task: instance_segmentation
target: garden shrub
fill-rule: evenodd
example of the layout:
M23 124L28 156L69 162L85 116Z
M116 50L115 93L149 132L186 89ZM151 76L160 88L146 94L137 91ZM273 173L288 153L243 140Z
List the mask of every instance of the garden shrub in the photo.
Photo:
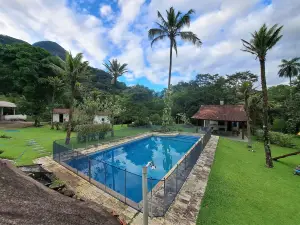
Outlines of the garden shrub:
M76 133L77 131L77 141L80 142L93 141L97 140L104 139L107 132L111 131L111 125L109 124L105 124L95 124L77 125L75 128Z
M4 134L2 135L0 135L0 138L6 139L10 139L11 137Z
M153 125L161 125L162 124L162 120L160 115L157 113L156 114L152 114L150 117L150 121L151 121Z
M286 127L286 123L285 120L281 119L275 119L273 123L272 130L273 131L281 132L285 131Z
M269 134L270 143L273 144L283 147L287 147L291 148L296 146L294 144L293 142L292 135L285 134L278 132L274 132L270 131ZM256 129L256 134L257 140L262 141L264 141L263 130L259 129L257 131Z

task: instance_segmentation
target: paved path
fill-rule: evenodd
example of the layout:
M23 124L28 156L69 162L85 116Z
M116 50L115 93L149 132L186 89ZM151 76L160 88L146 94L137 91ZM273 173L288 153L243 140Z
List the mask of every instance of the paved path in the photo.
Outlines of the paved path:
M212 164L213 164L215 152L219 138L219 137L213 135L201 154L196 164L192 170L173 203L164 217L149 219L149 225L195 225L197 217L205 190ZM49 157L43 157L35 161L35 163L41 163L46 170L53 172L60 179L75 190L77 195L83 198L97 203L106 208L109 212L113 212L119 216L124 221L133 225L142 225L142 214L121 202L72 172L54 161Z

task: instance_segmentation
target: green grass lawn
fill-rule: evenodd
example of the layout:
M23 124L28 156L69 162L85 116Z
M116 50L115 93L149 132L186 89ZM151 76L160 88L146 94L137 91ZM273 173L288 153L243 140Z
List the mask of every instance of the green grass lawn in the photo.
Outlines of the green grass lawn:
M265 167L263 144L258 142L254 143L255 153L249 152L246 147L246 143L221 138L219 142L213 166L204 198L198 218L197 223L202 225L209 224L228 224L232 225L255 224L268 224L272 225L281 224L295 225L300 223L300 215L299 211L300 207L300 193L299 189L300 177L293 175L293 170L300 162L300 155L288 157L280 160L280 162L274 162L274 168L270 169ZM276 156L296 151L295 149L272 146L272 155ZM300 139L295 138L295 142L300 147Z
M61 130L51 130L49 126L44 126L39 128L33 127L27 128L15 129L19 132L10 132L7 130L0 130L0 136L4 134L13 138L8 139L0 138L0 149L4 153L0 154L0 158L12 159L13 160L17 159L17 165L25 165L32 164L32 160L36 158L52 154L52 146L54 140L61 140L60 142L64 143L64 140L66 136L66 132ZM130 128L126 126L117 125L115 128L115 137L110 139L109 134L105 140L105 141L109 141L113 139L116 139L128 136L132 136L149 131L149 128ZM28 140L33 140L39 145L44 148L44 152L42 151L38 151L34 145L29 145ZM72 133L72 136L75 137L77 133Z

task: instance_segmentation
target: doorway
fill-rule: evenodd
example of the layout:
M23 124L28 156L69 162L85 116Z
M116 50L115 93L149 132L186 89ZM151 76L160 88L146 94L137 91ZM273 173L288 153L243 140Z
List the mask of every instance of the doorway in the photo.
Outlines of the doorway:
M61 123L65 122L63 120L63 114L59 114L59 122Z

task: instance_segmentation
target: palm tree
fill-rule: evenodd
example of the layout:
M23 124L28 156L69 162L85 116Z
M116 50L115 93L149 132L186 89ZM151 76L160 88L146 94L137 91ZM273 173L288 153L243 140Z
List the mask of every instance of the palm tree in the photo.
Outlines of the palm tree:
M176 37L180 37L182 40L191 42L195 45L200 47L202 43L200 39L193 32L187 31L180 31L185 27L190 27L190 17L194 12L194 10L189 10L184 16L179 10L176 15L174 8L172 6L167 12L167 16L166 20L158 10L158 18L161 22L156 22L158 28L153 28L148 31L148 35L150 40L152 40L151 47L152 47L154 43L160 40L166 39L166 38L170 39L170 58L169 71L168 88L170 88L171 82L172 59L172 48L174 48L177 56L177 46Z
M67 52L65 61L61 60L60 60L54 64L52 64L52 68L62 75L65 79L65 83L70 90L70 106L69 119L68 123L66 139L65 143L68 144L70 143L70 139L72 128L72 124L74 105L74 101L76 93L77 90L80 84L80 80L88 75L88 71L89 65L88 61L83 61L83 53L78 53L74 58L71 52Z
M289 61L285 59L282 60L282 64L280 65L279 66L280 69L278 73L279 77L284 77L289 78L290 84L290 88L292 85L291 83L292 77L297 77L300 72L300 63L298 62L300 59L299 57L295 57L297 58L294 58Z
M117 82L118 77L122 76L123 74L128 72L126 63L123 64L119 63L117 59L113 59L112 61L108 61L108 63L106 63L102 64L106 67L108 73L112 76L112 80L111 83L113 86L113 104L114 106L116 101L115 97L115 94ZM112 130L111 135L113 138L114 134L114 129L113 131L114 123L114 110L111 110L111 118Z
M47 80L50 85L52 88L52 98L51 105L52 103L51 116L51 129L54 129L53 118L53 112L55 101L56 94L59 92L64 85L63 80L62 80L57 76L53 77L48 77Z
M251 133L251 127L250 111L249 102L249 98L253 90L252 86L253 88L252 82L248 81L242 83L239 89L239 92L243 95L244 101L244 106L247 118L247 128L248 144L248 148L252 148Z
M283 26L278 27L278 24L276 24L270 28L268 28L265 23L259 30L260 31L255 31L252 35L252 39L248 42L242 39L243 47L245 48L241 50L255 55L259 60L260 64L261 76L261 81L263 96L263 120L264 140L264 144L266 159L266 166L272 169L273 165L269 141L268 116L268 100L266 80L265 69L265 64L267 52L275 46L278 41L283 37L280 33Z

